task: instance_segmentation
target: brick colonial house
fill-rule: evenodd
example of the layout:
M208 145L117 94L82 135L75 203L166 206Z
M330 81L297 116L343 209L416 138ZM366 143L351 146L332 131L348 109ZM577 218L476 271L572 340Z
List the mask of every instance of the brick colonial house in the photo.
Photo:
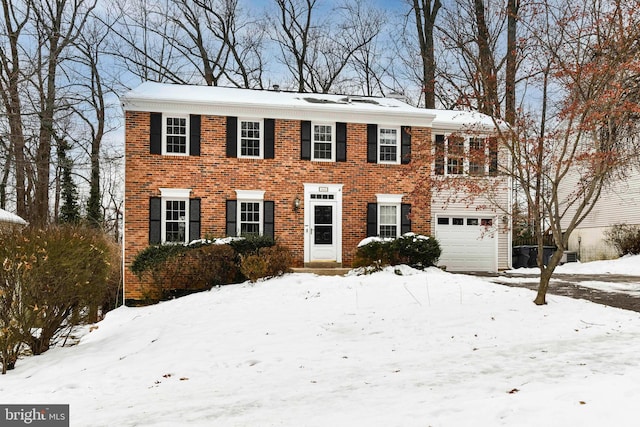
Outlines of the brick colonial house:
M434 165L418 167L410 161L418 147L440 146L441 166L435 165L436 173L451 175L466 173L470 165L461 158L447 157L445 140L448 133L460 131L471 120L490 129L492 124L486 116L469 113L420 109L393 98L376 98L152 83L147 82L122 97L126 125L125 234L124 243L125 299L142 299L144 286L128 269L136 254L149 245L168 242L184 243L198 238L257 233L273 236L292 250L298 268L305 265L350 266L357 244L368 235L397 236L409 231L439 236L443 250L443 261L448 269L493 271L509 267L508 233L497 231L488 236L478 230L498 219L495 209L482 212L465 206L433 207L428 197L416 198L413 192L417 174L430 173ZM466 267L465 260L469 260L469 242L472 238L481 243L485 259ZM494 162L488 159L481 171L488 173ZM474 143L470 137L465 144Z

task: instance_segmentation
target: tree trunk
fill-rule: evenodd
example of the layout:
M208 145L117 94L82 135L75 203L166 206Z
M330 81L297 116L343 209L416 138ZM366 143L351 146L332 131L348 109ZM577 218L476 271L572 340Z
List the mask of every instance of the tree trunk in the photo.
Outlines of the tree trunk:
M481 80L482 93L480 95L479 111L493 117L500 117L500 105L498 100L497 85L497 76L494 58L490 43L490 33L486 22L484 0L474 0L474 7L477 29L477 37L479 61L480 65L479 76Z
M417 33L419 41L420 50L422 61L422 82L425 99L425 108L435 109L435 67L434 42L433 33L436 16L441 5L440 0L434 0L432 5L430 0L413 0L413 8L415 16Z
M505 84L505 121L513 125L515 123L516 111L516 94L515 89L517 62L517 26L519 6L520 0L508 0L507 9L507 48L506 61Z

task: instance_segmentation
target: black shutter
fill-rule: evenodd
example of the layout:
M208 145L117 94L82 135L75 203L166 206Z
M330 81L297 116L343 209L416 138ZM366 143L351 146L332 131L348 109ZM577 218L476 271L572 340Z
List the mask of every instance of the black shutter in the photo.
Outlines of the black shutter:
M200 239L201 233L201 218L201 202L200 198L189 199L189 242Z
M275 153L274 149L275 145L275 119L264 119L264 159L271 159L275 158Z
M445 143L445 139L444 135L438 134L435 137L435 175L444 175L444 161Z
M237 228L237 200L226 200L226 236L237 236L238 231Z
M498 172L498 157L497 138L491 137L492 138L487 138L489 151L489 175L496 176Z
M411 128L404 125L401 129L401 164L409 164L411 159Z
M378 235L377 212L377 203L367 203L367 237L376 236Z
M301 160L311 160L311 121L301 121Z
M149 208L149 244L160 244L162 240L161 235L161 197L150 197Z
M237 132L237 117L230 116L227 117L226 134L226 157L237 157L237 147L238 143Z
M162 113L156 113L152 112L150 115L150 154L162 154Z
M377 163L377 154L378 132L376 124L367 124L367 163Z
M264 217L263 230L263 235L268 237L275 238L274 227L274 201L264 201L263 206L264 204L264 214L263 219Z
M411 216L410 218L411 210L411 205L409 204L402 204L401 207L401 235L403 235L411 231Z
M192 114L190 117L189 131L190 129L189 142L190 145L189 150L189 155L196 156L200 156L201 130L201 116Z
M347 134L346 123L338 122L336 124L336 162L346 162L347 158Z

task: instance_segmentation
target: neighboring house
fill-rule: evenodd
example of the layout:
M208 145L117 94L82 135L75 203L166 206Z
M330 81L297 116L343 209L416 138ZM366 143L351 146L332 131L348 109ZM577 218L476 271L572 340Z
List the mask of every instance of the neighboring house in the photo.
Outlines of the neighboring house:
M490 118L479 114L421 109L413 107L396 99L150 83L145 83L122 97L126 128L125 220L124 227L125 299L142 299L145 286L128 269L138 252L153 243L184 243L201 238L256 233L272 236L292 250L296 266L351 266L358 243L368 236L396 237L409 231L437 236L443 248L442 264L450 270L474 270L495 271L509 267L508 233L496 226L501 217L498 210L458 206L450 210L432 209L430 198L418 198L413 191L418 174L430 173L433 166L439 174L440 163L444 161L443 175L490 173L495 163L495 153L487 151L486 165L471 165L462 155L455 159L447 153L447 134L463 130L471 121L480 122L489 130ZM445 150L436 155L440 160L420 168L410 161L418 146L430 148L434 143ZM484 260L471 261L475 252L490 253ZM466 145L479 143L478 135L464 139Z
M584 262L598 260L616 258L620 255L606 240L606 233L614 224L623 224L640 226L640 174L634 173L626 180L616 182L603 190L592 211L573 232L569 239L568 251L575 251L579 260Z
M24 219L19 216L9 212L3 209L0 209L0 227L15 226L15 225L22 226L28 225Z

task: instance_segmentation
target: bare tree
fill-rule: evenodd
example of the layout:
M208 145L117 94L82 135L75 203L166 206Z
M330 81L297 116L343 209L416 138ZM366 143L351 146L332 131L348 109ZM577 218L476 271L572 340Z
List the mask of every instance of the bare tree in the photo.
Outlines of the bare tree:
M121 0L111 6L109 22L115 37L110 51L128 71L143 80L183 83L202 83L215 86L221 83L229 83L239 87L262 87L263 66L262 33L257 23L252 20L239 8L237 0L165 0L160 2L147 0L137 0L133 2Z
M440 76L451 92L452 104L469 107L495 117L502 117L501 101L504 88L500 81L506 60L503 38L506 24L506 7L501 0L454 0L444 11L443 20L437 27L443 35L444 50L440 59Z
M0 43L0 93L8 123L8 157L13 160L15 168L16 207L18 215L24 218L29 218L28 211L30 195L27 190L26 155L26 142L22 119L23 109L23 101L21 97L21 89L29 77L26 73L21 62L22 54L22 33L31 16L31 8L29 2L17 2L9 0L2 0L3 14L3 32L6 36L8 44Z
M17 213L33 224L45 224L49 219L49 195L53 140L55 135L56 119L61 110L60 70L64 63L68 48L82 30L88 14L96 6L96 0L24 0L2 1L4 16L3 29L9 41L0 48L0 77L3 106L7 114L10 144L15 172Z
M541 273L535 304L545 304L550 279L568 245L570 235L592 210L600 195L613 181L628 176L638 156L640 145L640 127L636 124L640 114L640 60L640 20L632 11L640 6L640 1L598 0L570 4L548 0L543 3L543 8L533 8L526 24L536 50L531 66L537 66L536 80L530 79L539 91L528 112L519 114L511 127L496 120L497 141L505 155L497 167L500 176L461 176L456 179L430 179L430 188L445 194L457 194L471 204L475 200L497 199L499 177L514 180L531 211L530 219L538 247L537 260ZM543 256L546 236L550 235L557 249L548 257ZM500 206L506 213L510 206ZM485 149L476 154L482 156Z
M412 0L412 7L414 15L422 65L422 88L425 98L425 108L435 108L436 65L435 59L434 40L434 33L436 18L441 6L440 0Z
M516 115L516 81L518 58L517 27L520 5L520 0L507 0L507 44L506 61L505 84L505 113L504 118L507 123L514 123Z
M362 10L355 2L337 10L322 14L318 12L318 0L276 0L278 17L278 27L272 30L271 35L281 53L280 59L289 72L293 81L293 85L298 92L314 92L327 93L349 85L346 70L356 52L360 51L375 39L376 33L369 27L362 27L360 20L352 15Z

